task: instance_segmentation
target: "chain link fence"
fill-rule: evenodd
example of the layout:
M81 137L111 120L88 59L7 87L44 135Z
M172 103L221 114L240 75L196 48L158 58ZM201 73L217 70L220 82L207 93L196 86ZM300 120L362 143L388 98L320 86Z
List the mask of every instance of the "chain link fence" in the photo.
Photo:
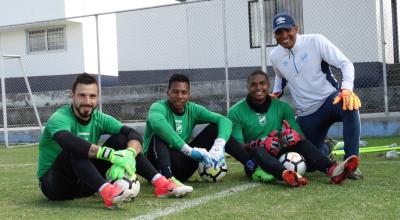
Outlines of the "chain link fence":
M20 55L29 80L38 109L41 121L45 123L50 115L59 107L70 102L70 89L77 74L85 72L98 75L101 83L101 99L100 108L105 112L123 121L143 121L146 117L148 108L154 101L165 98L169 77L176 72L188 75L191 81L191 96L193 101L203 105L214 111L226 114L229 107L246 96L246 78L249 73L261 68L259 2L240 0L212 0L210 1L190 1L168 6L118 12L34 23L4 26L0 26L0 52ZM326 35L355 65L355 91L361 98L363 105L360 113L400 112L400 73L397 2L386 0L266 0L265 4L266 40L266 54L277 44L272 34L271 20L274 14L281 11L288 11L295 17L302 33L307 34L316 33ZM1 65L4 72L8 127L38 126L20 66L16 61L3 59ZM273 84L274 73L267 58L267 71ZM335 74L340 82L340 69L333 68ZM283 98L293 105L289 94ZM2 113L0 124L4 126Z

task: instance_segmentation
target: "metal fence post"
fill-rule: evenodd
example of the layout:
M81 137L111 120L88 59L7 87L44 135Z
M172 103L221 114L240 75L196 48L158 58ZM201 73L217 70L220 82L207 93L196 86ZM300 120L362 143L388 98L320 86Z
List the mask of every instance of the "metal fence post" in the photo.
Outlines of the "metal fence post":
M388 98L387 77L386 58L386 52L385 48L386 44L385 40L384 13L383 4L383 0L380 0L380 11L381 31L381 36L382 56L382 65L383 77L384 97L384 108L385 114L388 114L389 113L388 108Z

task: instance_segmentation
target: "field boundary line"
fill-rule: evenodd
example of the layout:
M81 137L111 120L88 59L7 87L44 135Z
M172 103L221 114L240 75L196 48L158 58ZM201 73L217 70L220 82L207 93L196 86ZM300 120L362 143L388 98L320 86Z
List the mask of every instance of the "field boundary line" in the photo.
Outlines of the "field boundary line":
M153 211L152 211L147 214L142 215L129 219L132 220L151 220L156 218L165 216L180 212L181 211L185 209L200 205L212 200L229 196L238 192L244 191L248 189L256 187L262 185L259 183L248 183L243 185L230 188L226 190L210 195L202 197L192 200L186 201L182 203L175 203L171 206Z
M35 164L0 164L0 167L23 167L37 165Z

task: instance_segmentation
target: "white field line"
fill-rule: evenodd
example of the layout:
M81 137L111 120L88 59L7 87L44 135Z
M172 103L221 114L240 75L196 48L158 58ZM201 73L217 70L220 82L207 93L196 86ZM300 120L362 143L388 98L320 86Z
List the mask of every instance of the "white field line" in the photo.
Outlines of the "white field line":
M243 185L231 188L230 189L219 192L212 195L202 197L192 200L181 203L176 203L172 206L161 209L159 209L155 211L151 211L150 213L138 216L131 219L132 220L151 220L156 218L165 216L173 214L181 211L185 209L200 205L209 201L212 200L220 198L229 196L235 193L247 190L248 189L256 187L262 185L259 183L248 183Z
M13 168L15 167L16 168L20 167L33 166L37 164L30 164L26 163L28 164L0 164L0 168L9 168L7 167Z

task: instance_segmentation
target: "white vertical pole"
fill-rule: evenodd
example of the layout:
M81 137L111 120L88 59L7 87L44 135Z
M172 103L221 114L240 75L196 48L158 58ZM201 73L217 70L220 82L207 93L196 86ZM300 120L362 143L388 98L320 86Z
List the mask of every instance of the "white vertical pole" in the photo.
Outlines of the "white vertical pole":
M96 29L96 36L97 54L97 62L98 80L99 98L99 110L102 111L102 102L103 104L102 98L102 94L101 77L100 52L99 34L99 28L98 19L98 15L95 15Z
M259 29L260 33L260 38L261 56L261 70L265 72L266 72L267 68L266 67L266 40L265 33L266 35L265 12L265 4L264 0L258 0L259 4L259 22L260 26Z
M8 130L7 123L8 125L7 118L7 113L6 100L6 96L5 91L6 93L5 84L5 69L3 57L1 55L0 59L0 63L1 79L1 90L2 102L3 118L3 122L5 147L7 148L9 147L8 138Z
M28 91L31 101L32 105L34 109L35 115L38 122L39 127L41 132L43 131L43 127L41 121L38 111L36 103L34 98L33 95L28 79L25 70L24 65L23 65L21 57L18 57L19 63L24 76L25 83L27 87Z
M380 10L381 30L381 37L382 57L382 66L383 76L384 96L384 104L385 114L387 114L389 113L388 106L388 99L387 82L387 78L386 59L386 52L385 47L386 45L385 40L384 21L384 17L383 2L384 1L380 0Z
M225 75L226 94L226 111L228 114L230 107L230 98L229 79L228 59L227 42L226 21L226 13L225 9L226 3L225 5L225 0L222 0L222 6L221 4L222 10L222 14L223 30L223 34L224 52L224 57Z

